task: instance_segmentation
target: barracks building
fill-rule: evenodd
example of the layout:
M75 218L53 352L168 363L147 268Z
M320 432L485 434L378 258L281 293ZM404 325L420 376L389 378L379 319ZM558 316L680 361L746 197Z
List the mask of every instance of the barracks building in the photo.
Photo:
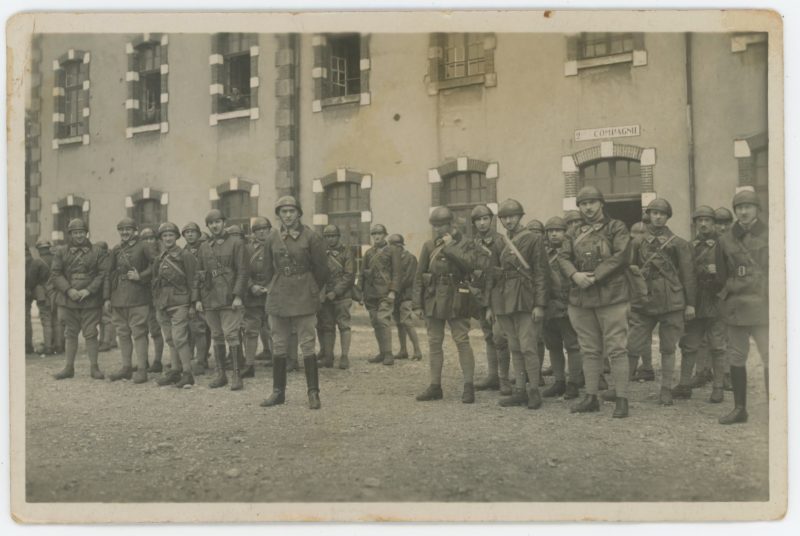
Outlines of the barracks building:
M415 254L430 235L429 210L444 204L453 209L466 229L470 209L479 202L494 208L508 196L523 202L527 218L545 220L575 206L575 194L583 184L594 184L607 194L607 212L630 225L641 218L642 209L655 195L667 198L675 209L671 229L688 238L693 207L703 204L728 207L736 188L753 188L767 200L767 34L607 33L555 34L457 33L415 34L40 34L33 41L26 139L26 227L29 244L39 239L63 240L69 219L82 216L89 224L92 239L117 243L116 222L127 214L144 226L164 221L201 223L208 209L219 208L245 230L256 215L274 219L273 204L280 195L295 194L303 205L305 223L320 226L335 222L351 245L367 247L371 223L385 223L390 233L401 233Z

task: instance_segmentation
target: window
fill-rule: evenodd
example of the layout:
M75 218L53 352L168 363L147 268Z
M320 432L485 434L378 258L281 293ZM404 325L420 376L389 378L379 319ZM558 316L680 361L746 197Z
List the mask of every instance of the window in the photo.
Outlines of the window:
M361 93L361 71L360 66L361 46L359 34L330 35L328 39L330 50L330 64L328 70L328 78L323 98L340 97Z
M592 33L588 32L582 34L579 40L578 49L578 59L588 59L630 52L634 51L634 39L632 33Z
M595 161L584 165L580 168L580 176L582 185L593 185L606 195L636 196L641 194L641 174L639 161L621 158L613 158Z
M482 34L468 33L453 33L447 35L447 43L444 52L444 79L450 79L483 74L485 73L485 54Z
M68 205L60 208L59 212L57 216L57 221L55 226L56 230L63 233L64 238L68 238L68 233L67 228L69 223L72 219L79 218L85 221L81 205Z
M133 213L133 218L141 230L144 227L150 227L156 229L162 220L161 213L161 204L159 200L153 199L141 199L135 203Z
M64 105L63 109L64 117L59 135L60 138L70 138L82 135L82 118L81 93L83 89L80 71L80 61L70 61L63 65L65 78L64 95Z
M155 124L160 122L161 94L161 45L153 42L146 42L136 47L136 65L139 81L138 88L139 92L138 96L139 107L136 111L134 125L138 126Z
M768 146L757 149L752 152L752 182L755 192L758 194L761 205L761 213L766 221L768 218L768 163L769 155Z
M442 204L450 208L454 215L454 220L461 232L468 236L473 235L470 214L475 205L490 202L489 190L485 174L477 172L464 172L450 175L443 179L441 194Z
M250 87L251 71L250 67L251 61L249 41L247 34L239 33L220 34L220 49L223 56L222 72L223 94L221 99L222 105L220 112L226 112L246 109L250 109Z
M220 199L219 208L227 218L226 225L238 225L246 235L250 233L251 204L250 193L245 190L231 190L221 195Z
M359 184L355 182L345 182L341 183L333 183L325 188L325 207L328 218L328 223L335 225L340 229L342 243L351 247L356 259L357 267L360 271L361 255L361 244L366 242L362 235L361 215L360 206L361 189Z

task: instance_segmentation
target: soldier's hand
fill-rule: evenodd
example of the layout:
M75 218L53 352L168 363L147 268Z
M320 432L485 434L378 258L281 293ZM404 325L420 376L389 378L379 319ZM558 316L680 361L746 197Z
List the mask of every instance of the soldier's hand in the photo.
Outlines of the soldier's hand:
M106 313L110 313L111 311L111 301L109 300L105 300L104 305L104 310Z
M542 322L544 319L544 311L543 307L539 306L535 306L532 313L533 321L536 323Z
M336 298L336 293L332 291L326 294L326 299L329 301L334 301Z
M82 301L91 295L90 291L87 289L83 289L77 292L79 296L78 301Z
M687 305L685 309L685 314L684 312L685 319L686 321L690 321L696 318L696 312L694 306L688 305Z
M494 322L494 317L493 313L491 309L487 309L486 311L485 318L487 322L491 324L492 323Z
M195 305L195 309L197 312L202 313L204 309L201 301L197 301Z
M241 298L239 296L235 296L233 300L232 305L232 309L237 310L241 309L243 305L242 302Z
M72 288L67 291L67 295L71 300L75 301L79 301L80 297L79 293L76 289L72 289Z
M585 272L577 272L572 275L572 279L581 289L585 289L589 287L593 284L593 279Z
M396 298L396 294L394 291L390 291L387 296L387 298L390 302L394 302Z
M133 270L129 270L126 274L127 279L134 281L136 281L140 280L140 276L137 270L135 269L131 269Z

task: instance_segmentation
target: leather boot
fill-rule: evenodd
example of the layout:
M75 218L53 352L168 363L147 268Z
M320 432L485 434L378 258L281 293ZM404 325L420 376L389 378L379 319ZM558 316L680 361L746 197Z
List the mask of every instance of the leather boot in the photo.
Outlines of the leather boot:
M567 382L566 389L562 399L569 400L577 398L579 395L579 389L578 384L571 382Z
M441 386L436 384L430 384L424 392L416 396L416 401L424 401L443 400L443 392Z
M689 385L680 384L672 389L672 397L675 399L690 399L692 395L692 387Z
M318 334L320 343L320 358L319 365L324 368L333 368L334 357L335 331L323 331Z
M475 390L479 391L490 390L498 390L500 387L500 381L498 376L489 376L484 380L474 385Z
M570 412L573 413L581 413L596 412L600 410L599 401L597 395L591 395L587 393L582 401L571 407Z
M242 370L240 376L242 378L254 378L255 376L255 367L252 363L251 365L246 365Z
M550 386L541 393L541 396L547 398L557 397L563 395L566 391L566 382L563 380L558 380Z
M67 364L62 370L52 376L57 380L72 378L74 377L74 366Z
M538 386L532 386L527 388L527 409L539 409L542 405L542 398Z
M391 352L386 352L383 357L382 364L388 366L392 366L394 363L394 358Z
M273 393L259 405L262 407L269 407L284 404L285 400L285 393L287 374L287 356L283 355L275 355L273 358Z
M351 341L351 332L349 329L345 331L340 331L341 357L340 356L339 369L345 370L349 368L349 358L348 358Z
M502 407L526 406L528 402L528 396L526 390L523 388L518 388L514 387L512 393L510 397L503 398L499 400L498 404Z
M730 373L734 399L734 408L730 413L720 418L718 422L723 425L748 422L748 414L746 410L746 390L747 384L746 367L730 366Z
M502 377L499 381L499 394L502 396L509 396L513 393L510 380L508 378L502 379Z
M147 368L147 372L150 373L161 373L163 370L163 366L161 361L159 360L160 361L155 361Z
M241 377L240 371L241 359L240 360L241 346L230 346L230 353L233 370L231 382L230 386L230 390L235 391L242 390L244 386Z
M131 366L124 366L116 372L109 375L109 380L113 382L124 379L131 380L133 373Z
M321 407L318 368L315 357L313 356L304 356L304 365L307 384L308 394L309 408L313 410L320 409Z
M600 398L604 401L610 402L614 402L617 400L617 396L616 389L611 389L604 391L600 396Z
M92 339L85 341L86 350L90 364L90 376L92 379L103 380L105 377L99 368L98 361L99 343L98 339Z
M639 368L636 373L635 380L641 382L655 381L655 374L653 370L649 369Z
M614 412L612 414L612 418L623 418L628 417L629 413L628 403L628 399L623 397L618 397L616 400L616 404Z
M690 387L695 388L700 388L704 386L708 383L708 379L706 375L701 371L696 371L696 372L692 379L690 383Z
M409 359L409 354L405 351L401 351L397 353L399 354L394 355L394 359L398 360L402 360Z
M214 379L209 384L209 388L219 388L227 385L228 381L224 366L224 359L226 347L224 343L223 344L214 344L215 369L216 375Z
M195 382L192 373L187 371L183 371L180 376L180 380L176 383L175 382L175 387L180 388L185 388L183 387L194 385Z
M665 406L673 406L672 390L666 387L661 387L659 397L659 401L660 405Z
M181 377L181 371L173 370L169 371L159 378L156 382L158 386L162 386L173 385L180 381Z
M475 389L473 383L465 383L462 395L462 403L471 404L475 402Z
M93 379L101 380L105 379L105 375L102 373L97 364L92 364L90 367L90 377Z
M132 380L134 384L142 384L148 382L148 373L144 370L137 370L133 375Z

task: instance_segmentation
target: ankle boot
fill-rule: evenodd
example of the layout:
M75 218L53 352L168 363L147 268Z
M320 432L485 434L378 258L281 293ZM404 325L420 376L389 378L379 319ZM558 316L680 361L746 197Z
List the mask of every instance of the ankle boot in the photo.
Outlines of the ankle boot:
M132 374L132 380L134 384L142 384L148 382L148 373L144 370L138 370Z
M550 386L541 393L541 396L547 398L557 397L563 395L566 391L566 382L563 380L558 380Z
M628 404L628 399L623 397L618 397L616 400L616 404L615 409L612 415L613 418L623 418L628 417L629 413Z
M500 387L500 381L498 375L491 375L484 380L474 385L475 390L479 391L490 390L498 390Z
M440 384L430 384L423 393L416 396L416 401L424 401L443 400L443 392Z
M475 402L475 388L473 383L465 383L462 395L462 403L471 404Z
M610 389L603 392L600 396L600 397L603 401L610 402L615 402L617 399L617 395L615 387L614 389Z
M599 401L597 395L591 395L587 393L581 402L573 406L570 410L571 413L581 413L596 412L600 409L599 405Z
M183 387L194 385L194 378L191 372L185 371L181 373L180 379L175 385L175 387L180 388L185 388Z
M224 366L225 344L214 344L215 368L216 376L209 384L209 388L219 388L227 385L228 381Z
M672 397L676 399L690 399L692 395L692 386L684 384L680 384L672 389Z
M747 422L748 416L746 409L746 390L747 384L746 367L730 366L731 383L733 388L734 402L734 408L730 413L720 418L718 422L724 425Z
M579 395L579 388L577 383L567 382L566 389L562 399L569 400L577 398Z
M262 407L269 407L277 405L284 404L285 400L285 394L287 370L287 357L284 355L275 355L273 358L273 393L259 405Z
M52 376L57 380L72 378L74 377L74 366L67 364L62 370Z
M331 331L329 332L322 332L320 339L321 348L323 355L319 365L325 368L332 368L334 363L334 351L336 331Z
M113 382L124 379L131 380L133 372L131 366L123 366L120 370L116 372L109 375L109 380Z
M503 398L499 400L498 404L502 407L526 406L528 402L528 396L526 390L523 388L518 388L516 387L512 389L512 393L510 397Z
M231 382L230 386L230 390L234 391L243 390L243 384L240 372L240 364L241 364L239 355L241 352L241 346L236 346L230 347L231 360L233 369Z
M104 374L102 373L97 364L92 364L90 367L90 377L94 379L101 380L105 378Z
M181 372L176 370L170 370L156 381L157 385L160 386L175 385L181 378Z
M251 365L246 365L242 370L240 376L242 378L254 378L255 376L255 368L253 364L249 364Z
M537 386L530 386L527 390L527 409L539 409L542 405L542 400L540 392Z
M309 408L313 410L320 409L321 407L318 370L318 366L315 357L313 356L304 356L304 365L308 392Z
M163 366L161 361L159 360L160 361L155 361L147 368L147 372L150 373L161 373L163 370Z
M507 378L503 379L502 377L499 381L499 394L502 396L510 396L512 393L511 381Z

